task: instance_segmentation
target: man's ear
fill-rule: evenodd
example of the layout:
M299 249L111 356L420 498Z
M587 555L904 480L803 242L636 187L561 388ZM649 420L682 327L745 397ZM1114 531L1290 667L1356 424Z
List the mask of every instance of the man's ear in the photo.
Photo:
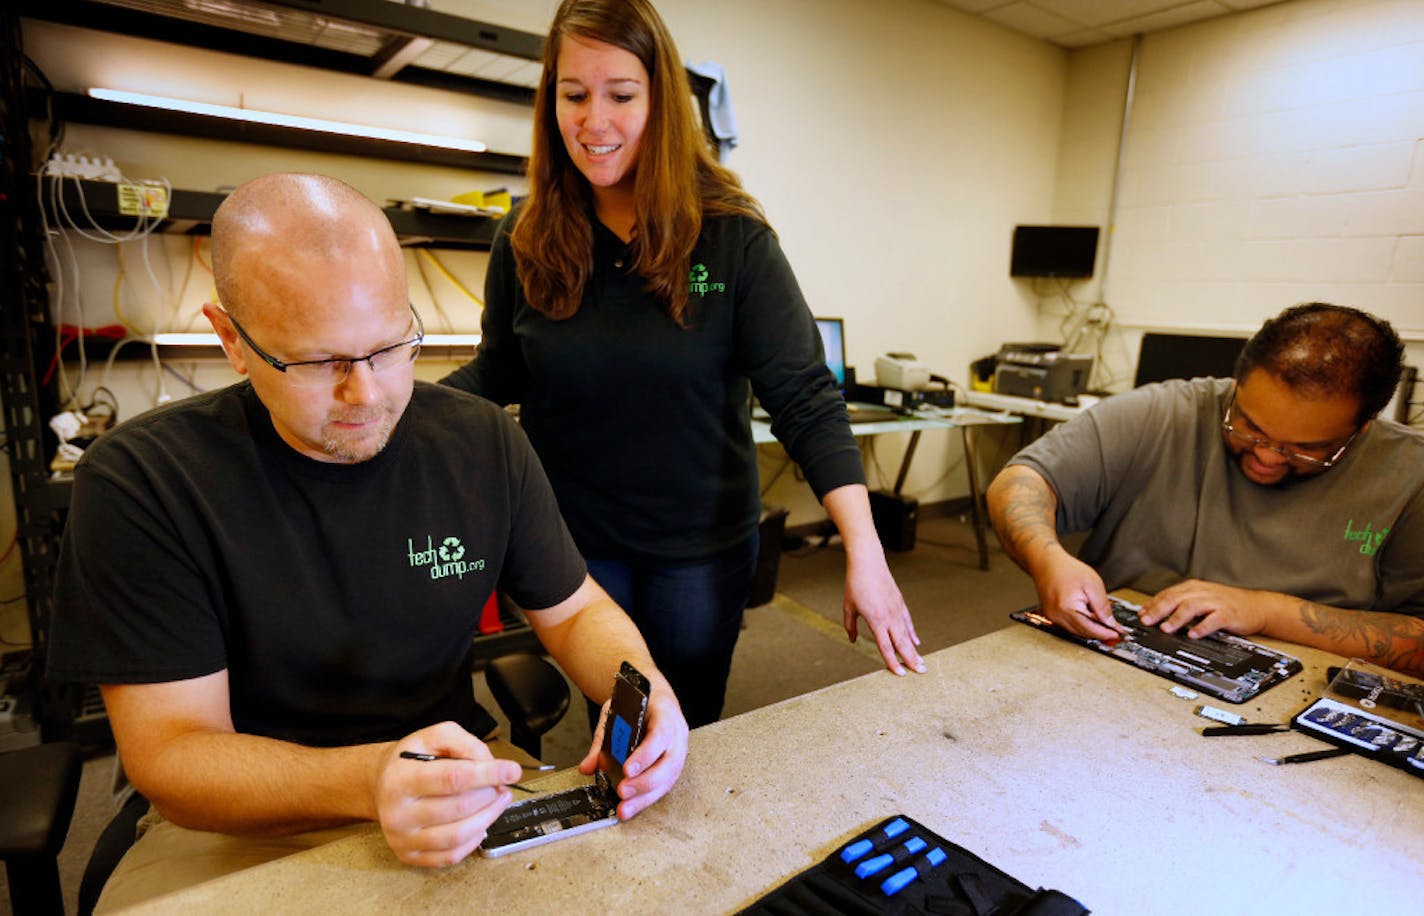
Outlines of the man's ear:
M234 370L241 375L246 375L248 370L240 339L230 317L217 303L208 302L203 305L203 313L219 337L225 354Z

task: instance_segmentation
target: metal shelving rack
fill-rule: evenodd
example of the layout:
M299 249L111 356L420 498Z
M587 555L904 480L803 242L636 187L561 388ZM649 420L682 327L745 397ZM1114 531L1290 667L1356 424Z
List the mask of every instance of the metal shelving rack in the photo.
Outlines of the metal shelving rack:
M387 0L244 0L240 3L194 3L183 0L21 0L22 15L30 18L219 51L467 93L510 102L532 104L544 36Z
M384 0L245 0L241 3L194 3L181 0L20 0L21 14L28 18L104 32L458 92L523 106L532 106L542 56L543 36ZM57 115L65 121L225 140L521 175L527 167L527 157L505 153L449 150L396 141L341 136L296 128L245 123L205 115L143 108L94 98L76 92L56 91L49 97Z
M33 178L34 154L30 138L31 115L26 102L23 46L18 14L8 7L0 11L0 140L4 148L0 160L0 398L3 402L6 447L15 506L17 549L22 559L31 647L18 665L8 658L5 669L23 669L26 674L13 678L6 688L16 693L23 713L38 722L44 732L67 725L74 718L65 712L66 700L49 695L43 687L43 659L48 640L53 581L68 493L67 485L50 480L49 456L53 448L45 420L58 411L55 389L42 381L41 367L49 365L54 355L55 340L49 316L39 203Z
M244 0L240 3L194 3L189 0L19 0L24 17L72 26L481 96L501 102L532 106L542 60L544 36L386 0ZM391 141L339 137L291 128L238 123L201 115L139 109L70 92L54 92L51 100L60 117L77 122L460 167L499 173L524 174L527 158L507 153L440 150ZM710 143L718 145L711 131L709 104L713 81L687 71Z
M445 249L488 249L492 242L498 217L474 216L390 205L383 210L404 247L437 247ZM118 185L113 182L66 178L58 184L64 207L71 213L82 211L99 225L114 231L130 230L135 218L120 211ZM212 216L225 197L224 193L173 189L165 218L159 221L155 231L165 233L209 235ZM46 176L44 193L47 199L54 179ZM50 213L52 224L59 224L59 214Z

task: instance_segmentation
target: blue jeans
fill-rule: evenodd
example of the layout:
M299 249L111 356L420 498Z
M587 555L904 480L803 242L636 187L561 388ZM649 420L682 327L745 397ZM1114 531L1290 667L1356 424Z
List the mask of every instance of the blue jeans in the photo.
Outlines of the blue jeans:
M672 685L690 728L716 721L721 715L732 657L756 568L758 539L755 533L749 541L711 560L691 563L636 564L604 560L588 560L589 573L630 616L644 637L655 663ZM596 721L597 709L591 709L591 721Z

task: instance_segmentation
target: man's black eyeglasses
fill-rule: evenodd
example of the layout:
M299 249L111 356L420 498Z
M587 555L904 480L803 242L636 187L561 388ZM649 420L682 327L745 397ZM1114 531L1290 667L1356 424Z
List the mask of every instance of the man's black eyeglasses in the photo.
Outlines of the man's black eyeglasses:
M1222 418L1222 427L1229 437L1250 449L1265 448L1283 456L1292 464L1303 469L1322 469L1329 468L1338 463L1358 434L1359 430L1349 436L1338 447L1326 446L1310 450L1318 454L1302 451L1300 447L1274 441L1260 435L1247 418L1235 416L1235 394L1234 390Z
M273 357L256 344L234 317L228 316L238 334L253 352L271 367L284 374L288 382L295 387L326 387L338 385L346 379L355 363L366 362L375 374L413 361L418 354L423 340L423 323L412 303L410 309L413 316L416 332L414 337L380 349L361 357L339 357L317 360L287 362Z

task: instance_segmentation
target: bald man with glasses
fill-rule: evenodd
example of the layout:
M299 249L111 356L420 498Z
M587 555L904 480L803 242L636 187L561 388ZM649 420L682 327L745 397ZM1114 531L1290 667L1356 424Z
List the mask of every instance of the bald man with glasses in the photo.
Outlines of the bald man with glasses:
M1133 588L1153 595L1141 612L1142 621L1198 638L1222 629L1245 636L1258 633L1355 657L1408 673L1424 674L1424 434L1377 416L1392 397L1402 370L1403 344L1388 323L1358 310L1319 302L1292 307L1269 321L1246 343L1232 379L1177 380L1145 386L1107 399L1022 450L996 478L987 492L992 523L1007 552L1035 581L1041 605L1052 620L1079 636L1109 640L1116 630L1106 595L1108 589ZM1076 558L1064 548L1059 535L1088 533Z
M628 819L668 792L681 773L689 733L679 705L632 622L592 579L558 512L553 493L525 436L505 412L482 398L413 379L424 328L407 295L404 258L385 214L352 188L327 177L285 174L255 179L231 193L214 216L212 244L218 303L204 308L231 364L246 380L133 417L92 444L78 464L59 565L47 676L100 686L122 765L153 810L105 889L99 908L117 908L378 825L394 857L413 866L438 867L465 860L509 801L522 772L516 748L494 739L495 721L473 699L470 655L482 605L497 585L518 603L546 649L589 697L606 701L624 659L651 681L646 737L626 760L618 815ZM593 773L592 748L580 767Z

